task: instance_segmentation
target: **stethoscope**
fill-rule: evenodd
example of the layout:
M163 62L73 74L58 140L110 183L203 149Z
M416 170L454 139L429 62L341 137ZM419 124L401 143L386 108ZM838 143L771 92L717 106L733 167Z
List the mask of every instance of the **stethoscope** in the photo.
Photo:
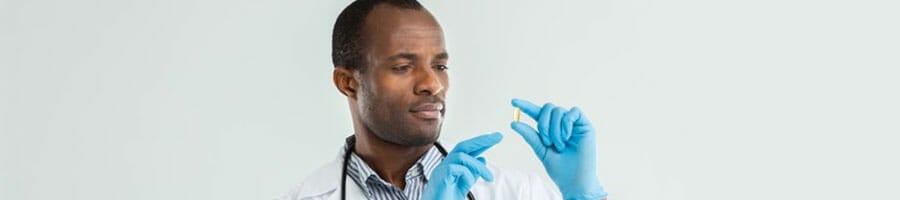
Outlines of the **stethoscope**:
M351 156L354 151L355 141L355 136L349 136L346 140L346 146L345 153L343 159L343 163L341 193L341 199L346 200L346 182L348 173L347 172L349 161ZM445 158L448 153L442 145L435 141L434 145ZM475 200L474 196L470 191L467 194L468 199Z

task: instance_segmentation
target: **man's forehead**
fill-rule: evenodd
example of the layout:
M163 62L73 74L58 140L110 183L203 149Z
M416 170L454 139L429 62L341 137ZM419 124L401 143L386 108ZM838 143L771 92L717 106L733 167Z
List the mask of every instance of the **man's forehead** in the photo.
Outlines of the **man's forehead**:
M407 25L403 25L387 31L392 40L415 39L438 39L443 38L443 33L439 26L427 26Z
M445 49L442 32L440 30L430 29L425 29L411 28L409 29L397 29L385 37L381 38L373 38L371 49L375 51L374 53L383 56L388 56L401 53L420 54L426 54L421 56L432 56L427 54L434 54L444 53Z
M390 7L386 7L383 5L373 10L367 18L365 34L371 49L382 55L387 55L404 52L405 53L426 51L436 53L440 53L444 51L443 33L441 27L433 17L425 10L421 10Z
M387 37L385 41L389 43L388 45L394 45L402 47L421 45L428 46L439 46L443 49L443 32L437 27L403 26L405 27L399 27L388 32Z

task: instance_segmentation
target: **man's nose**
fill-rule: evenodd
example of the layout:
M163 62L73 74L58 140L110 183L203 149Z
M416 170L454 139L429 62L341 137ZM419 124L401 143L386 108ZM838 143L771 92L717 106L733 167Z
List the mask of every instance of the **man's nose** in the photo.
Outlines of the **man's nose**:
M417 79L414 91L416 95L421 95L430 96L435 95L443 91L445 87L441 78L435 71L433 68L429 67L418 71L417 75Z

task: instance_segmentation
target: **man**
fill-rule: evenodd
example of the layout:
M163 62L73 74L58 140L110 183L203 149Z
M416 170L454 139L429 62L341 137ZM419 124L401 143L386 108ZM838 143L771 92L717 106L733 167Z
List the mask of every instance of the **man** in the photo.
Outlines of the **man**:
M447 154L436 141L439 137L445 111L444 102L449 86L448 65L449 55L445 48L442 29L434 17L415 0L358 0L349 5L339 16L334 26L332 57L334 66L333 81L338 90L347 97L353 121L354 135L349 138L338 159L319 169L282 199L425 199L604 199L606 195L596 176L595 132L585 116L576 107L569 110L549 104L540 107L523 100L513 99L512 104L537 121L537 130L524 123L514 122L510 124L532 147L557 187L550 186L549 182L536 176L505 171L487 165L485 159L477 156L503 139L499 133L483 135L461 142Z

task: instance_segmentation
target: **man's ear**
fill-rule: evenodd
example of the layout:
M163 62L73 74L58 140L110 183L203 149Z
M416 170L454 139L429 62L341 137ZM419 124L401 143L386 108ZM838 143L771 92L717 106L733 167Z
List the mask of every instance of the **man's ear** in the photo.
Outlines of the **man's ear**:
M343 94L349 98L356 99L357 90L359 86L358 80L354 79L354 71L346 67L340 66L336 66L333 71L333 81L338 90Z

